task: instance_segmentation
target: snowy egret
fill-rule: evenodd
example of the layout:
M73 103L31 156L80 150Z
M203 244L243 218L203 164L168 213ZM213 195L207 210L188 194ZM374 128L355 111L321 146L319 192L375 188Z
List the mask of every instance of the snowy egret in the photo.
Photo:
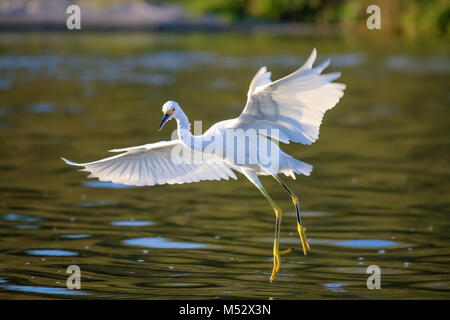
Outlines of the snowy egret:
M108 181L130 185L143 186L197 182L203 180L237 179L234 170L244 175L256 186L267 199L275 211L275 236L273 250L273 266L270 282L274 279L280 267L280 255L292 252L293 248L283 251L279 251L279 240L282 211L266 191L259 180L258 175L271 175L289 194L295 207L297 220L297 229L300 237L302 249L305 256L309 246L300 214L298 197L289 189L278 174L282 173L295 179L295 173L309 175L312 169L311 165L298 160L283 152L278 146L278 142L287 143L291 141L308 145L312 144L318 137L320 126L324 113L335 106L343 95L344 84L331 82L340 77L340 72L321 74L330 62L330 58L313 68L317 54L315 48L303 66L288 76L272 82L270 73L264 66L259 70L250 83L246 106L239 117L219 122L215 124L203 134L193 135L187 116L176 102L168 101L162 106L163 116L159 129L169 120L176 119L177 125L176 139L110 151L123 153L97 161L86 163L75 163L62 158L68 164L85 168L80 170L92 173L88 177L95 177L102 181ZM227 133L241 132L237 137L251 130L256 130L256 140L240 140ZM262 161L268 149L272 150L268 161ZM180 159L180 152L191 156ZM200 161L191 161L200 154Z

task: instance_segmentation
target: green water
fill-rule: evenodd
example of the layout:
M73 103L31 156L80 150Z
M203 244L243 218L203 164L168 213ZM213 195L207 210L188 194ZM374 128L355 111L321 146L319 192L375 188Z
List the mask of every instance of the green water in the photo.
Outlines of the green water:
M0 298L155 299L225 299L229 298L262 299L413 299L450 298L449 197L450 59L448 42L430 39L419 40L342 38L305 38L282 36L222 34L133 34L2 33L0 42ZM308 256L297 253L282 257L280 273L271 285L268 280L271 272L274 223L273 211L255 187L242 176L237 180L182 185L127 188L91 179L60 161L61 156L81 162L99 159L108 155L107 150L169 139L175 123L171 122L158 133L162 104L168 100L178 101L192 121L202 120L204 130L217 121L237 116L244 106L249 81L260 66L267 65L276 80L301 65L314 46L318 49L319 61L332 57L331 71L343 71L340 81L348 85L339 105L325 115L318 141L311 146L293 144L282 146L285 151L315 166L312 176L285 180L298 197L311 246ZM293 207L286 192L270 178L264 177L261 181L284 210L280 249L299 246ZM66 289L67 267L73 263L81 268L81 291ZM381 267L381 290L368 290L366 269L370 264Z

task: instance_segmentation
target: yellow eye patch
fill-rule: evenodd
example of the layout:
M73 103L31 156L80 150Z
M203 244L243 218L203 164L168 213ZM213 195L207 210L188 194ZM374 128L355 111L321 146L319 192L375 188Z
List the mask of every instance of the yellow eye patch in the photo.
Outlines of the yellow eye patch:
M172 110L169 110L163 113L166 114L173 114L174 113L174 109L170 109Z

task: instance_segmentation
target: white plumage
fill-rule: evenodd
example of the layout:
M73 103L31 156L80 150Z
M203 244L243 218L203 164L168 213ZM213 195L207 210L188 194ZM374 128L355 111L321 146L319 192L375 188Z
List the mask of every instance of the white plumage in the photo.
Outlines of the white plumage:
M248 94L248 100L243 112L236 121L235 126L246 129L251 128L263 129L261 128L280 129L280 135L279 140L284 143L291 141L309 145L317 139L321 122L325 112L335 106L342 96L346 85L330 82L340 77L339 72L324 75L320 73L330 64L330 58L315 68L311 68L316 58L316 50L314 49L310 57L303 66L291 74L274 82L270 81L271 73L264 67L260 69L252 80Z
M112 152L126 152L121 154L100 160L88 163L75 163L63 158L66 163L77 166L82 166L85 168L80 170L90 172L89 178L99 178L100 181L110 181L121 184L139 186L149 186L159 184L176 184L196 182L203 180L216 180L233 178L237 178L235 174L228 166L223 163L213 163L208 165L191 163L175 163L172 159L172 152L176 146L183 149L184 152L194 153L195 151L189 150L179 139L171 141L163 141L156 143L135 147L109 150ZM212 156L206 155L202 155L205 161L207 156L212 163Z
M197 182L203 180L237 179L234 171L242 173L254 184L258 187L274 208L277 218L277 226L274 247L274 267L271 280L275 277L280 265L278 240L281 217L281 210L269 196L258 179L258 175L271 175L288 191L296 207L298 227L304 253L309 247L301 221L298 199L279 178L279 172L295 178L295 173L309 175L313 167L283 152L273 140L277 140L284 143L295 142L309 145L318 139L319 131L324 113L335 106L342 96L346 85L331 82L339 77L341 73L320 74L330 64L330 58L313 68L317 56L315 48L303 66L288 76L272 82L270 73L264 66L259 70L251 81L244 110L238 118L222 121L214 125L202 135L192 135L188 118L176 102L170 101L164 104L163 109L164 117L159 129L170 119L176 119L178 140L165 141L129 148L109 150L123 153L97 161L86 163L76 163L62 158L67 164L84 167L81 171L87 171L91 173L88 177L95 177L102 181L110 181L127 185L148 186L159 184L173 184ZM259 139L256 146L245 144L243 151L244 162L236 161L236 155L231 156L216 145L219 140L235 149L242 147L225 134L230 130L238 131L257 130ZM266 143L277 156L277 163L266 164L261 161ZM201 161L182 161L176 156L181 153L191 160L200 155Z

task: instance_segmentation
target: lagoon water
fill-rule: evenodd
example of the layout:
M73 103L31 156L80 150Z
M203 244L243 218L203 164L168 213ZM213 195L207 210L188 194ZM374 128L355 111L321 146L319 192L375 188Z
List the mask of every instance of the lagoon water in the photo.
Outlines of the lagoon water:
M418 40L342 38L307 38L258 34L131 34L1 33L0 41L0 298L147 299L450 299L450 196L450 135L450 60L448 43L431 39ZM283 76L301 65L314 46L318 49L319 61L332 57L331 71L343 71L340 81L348 85L344 97L324 118L319 140L311 146L293 144L282 146L284 150L314 166L312 176L285 180L298 195L311 246L310 254L304 256L298 252L283 257L280 272L273 284L268 282L271 270L274 215L268 203L246 179L170 186L132 187L96 181L64 164L59 157L81 162L107 157L107 150L169 139L175 123L171 122L160 132L161 105L168 100L178 101L192 121L203 120L203 131L215 122L237 116L243 107L249 82L259 67L266 65L273 73L273 79ZM261 180L284 211L281 236L281 249L299 246L293 207L287 194L269 177ZM82 290L66 289L67 266L80 265ZM368 290L366 268L377 264L381 269L381 290Z

